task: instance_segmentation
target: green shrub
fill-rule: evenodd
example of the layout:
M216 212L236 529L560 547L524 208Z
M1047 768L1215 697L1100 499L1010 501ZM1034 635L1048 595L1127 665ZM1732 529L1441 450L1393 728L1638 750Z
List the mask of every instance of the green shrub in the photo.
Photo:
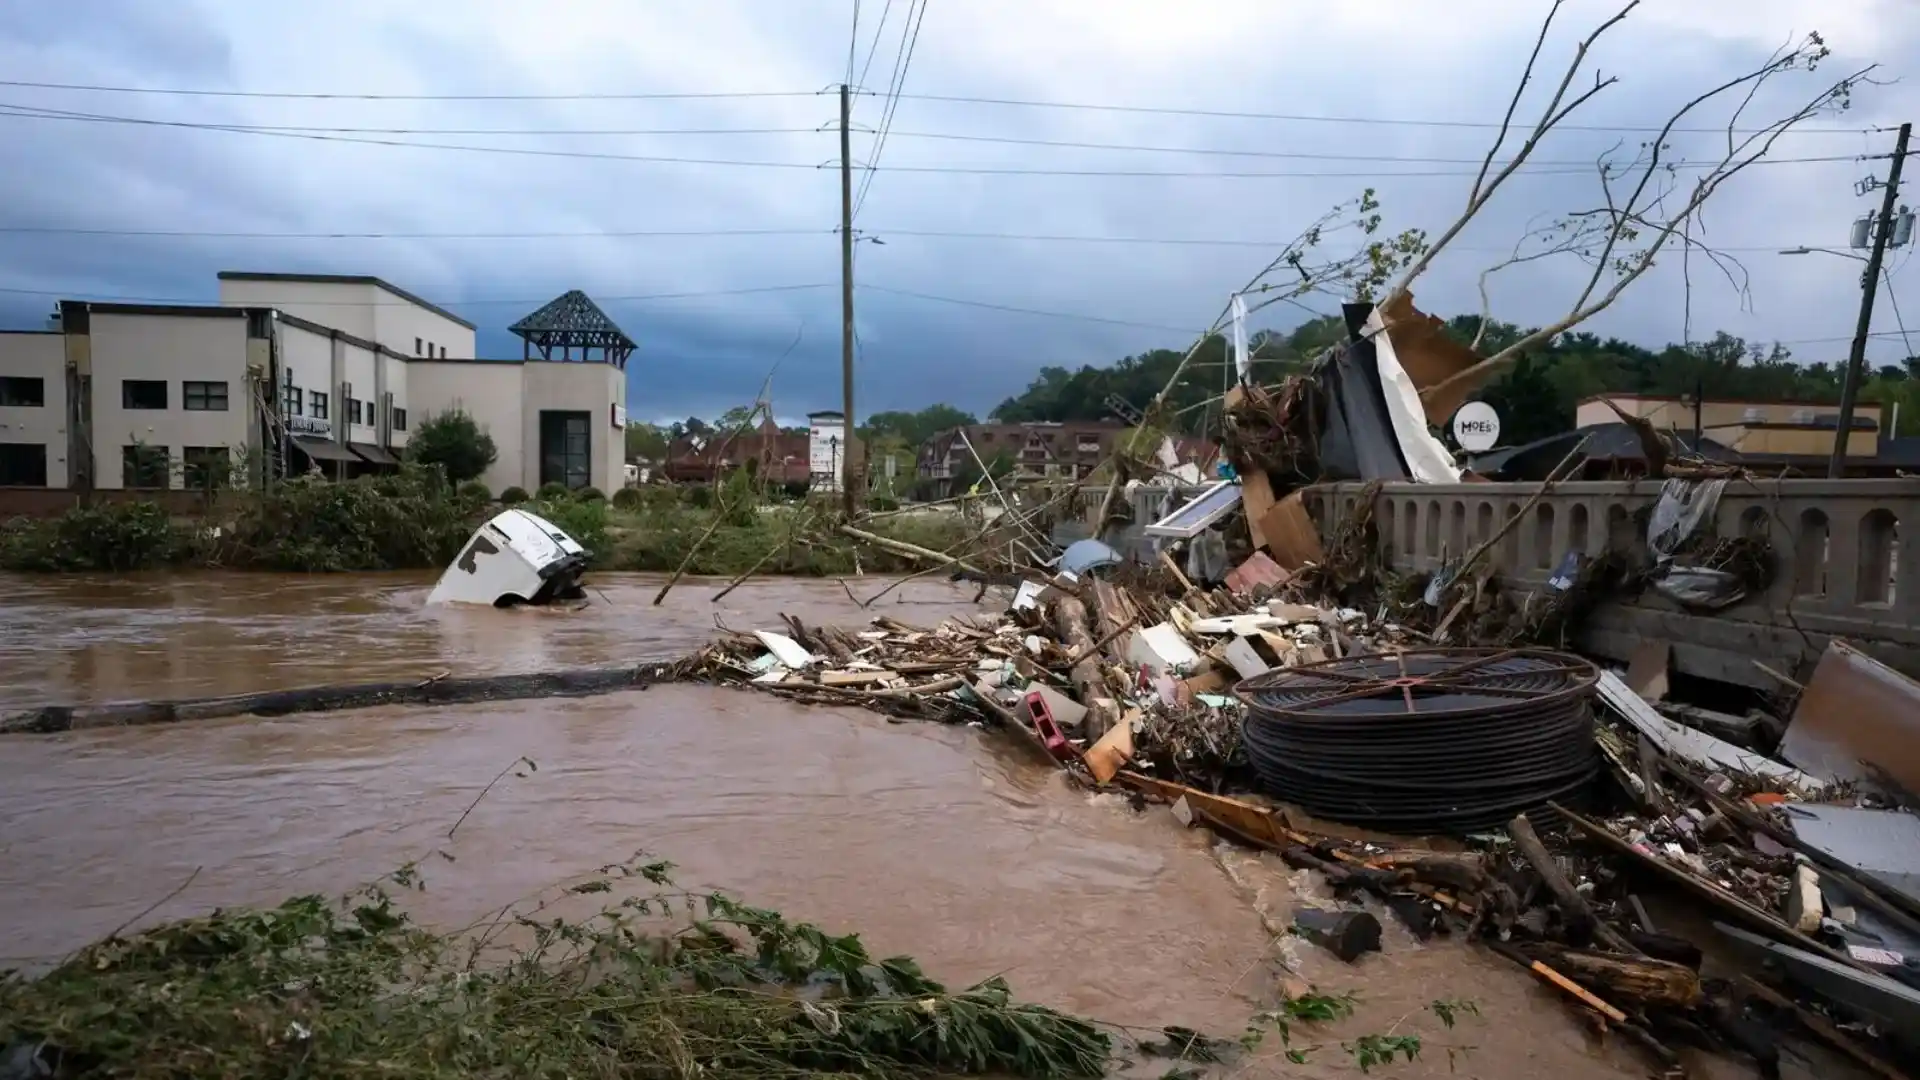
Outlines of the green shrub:
M555 501L570 498L571 492L565 485L558 482L550 482L540 486L535 493L535 497L543 501Z
M575 490L573 496L577 501L586 502L606 501L606 496L599 488L588 486Z
M485 483L478 480L469 480L459 485L457 491L460 496L480 502L491 502L493 498L491 491Z
M223 566L307 572L437 568L454 558L484 512L484 505L471 496L449 488L438 470L410 465L373 483L335 483L311 476L292 479L261 495L241 510L223 531L211 554Z
M568 498L555 500L541 500L529 507L531 511L555 525L586 549L598 564L604 565L604 558L610 547L607 531L608 508L604 499L585 501Z
M525 502L530 498L529 494L525 489L518 486L509 486L500 493L499 502L509 506Z
M710 485L703 484L687 488L686 497L687 504L696 509L709 509L713 504L713 490Z
M877 513L894 511L900 508L899 500L889 495L877 494L868 497L867 504L869 510Z
M424 419L410 436L406 450L407 459L416 463L441 465L449 479L457 483L477 478L497 460L497 450L490 436L471 415L456 409Z
M0 527L0 569L23 572L105 571L122 572L155 568L192 556L194 534L175 526L165 508L150 502L130 502L76 507L55 518L35 520L19 519Z
M622 488L613 495L611 502L614 508L625 511L637 510L645 506L645 500L639 488Z

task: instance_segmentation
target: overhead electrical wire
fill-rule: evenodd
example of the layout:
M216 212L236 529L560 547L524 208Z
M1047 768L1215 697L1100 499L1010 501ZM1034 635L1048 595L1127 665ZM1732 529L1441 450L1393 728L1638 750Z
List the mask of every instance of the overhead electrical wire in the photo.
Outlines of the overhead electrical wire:
M786 98L828 95L835 90L665 92L590 91L550 93L458 93L424 94L351 92L277 91L74 83L0 79L0 87L80 93L251 99L385 101L610 101ZM1497 130L1505 126L1498 122L1448 119L1267 112L1114 103L1074 102L950 94L916 93L899 95L906 99L961 104L1289 122ZM1555 130L1626 133L1727 134L1727 128L1707 126L1663 128L1659 126L1560 123ZM1786 134L1858 135L1879 129L1873 128L1795 125ZM856 88L855 93L878 96L875 92ZM1750 133L1750 129L1736 129L1736 134Z
M870 70L882 35L888 21L894 0L886 0L872 37L867 54L857 78L850 78L849 83L858 93L863 85Z
M1411 118L1374 117L1293 113L1272 113L1180 107L1100 103L1085 103L939 94L905 94L906 99L951 103L1155 115L1351 125L1373 125L1498 130L1512 126L1496 122ZM1729 134L1726 127L1677 127L1562 123L1554 124L1554 130L1646 134ZM1789 133L1859 135L1867 128L1815 127L1795 126L1788 129ZM1755 129L1736 129L1734 134L1753 134Z
M210 123L92 114L0 103L0 118L28 119L159 127L319 142L515 156L818 171L826 166L806 162L708 158L527 147L501 147L323 134ZM1196 179L1367 179L1467 177L1478 175L1475 170L1317 171L1212 171L1028 168L950 165L910 165L884 166L873 163L860 167L872 171L930 174ZM1531 162L1520 174L1535 176L1585 175L1592 171L1591 163L1576 169L1557 165L1534 167ZM1858 155L1756 160L1755 165L1802 164L1856 160ZM1710 169L1713 163L1675 161L1663 167L1677 169Z
M877 130L861 184L849 217L856 220L873 183L886 142L891 130L900 97L923 24L928 0L919 0L916 9L914 0L909 0L909 8L904 19L901 51L896 57L895 71L890 82L890 90L883 109L882 120Z
M724 165L754 169L806 169L817 172L825 166L811 161L768 161L733 158L687 158L665 154L624 154L607 150L560 150L535 146L482 146L353 135L334 135L266 125L238 125L58 110L0 102L0 119L29 119L200 131L344 144L515 156L519 158L563 158L594 161L637 161L667 165ZM1120 177L1180 179L1354 179L1408 177L1474 177L1470 169L1399 169L1395 171L1186 171L1179 169L1035 169L989 165L882 165L872 160L865 168L871 184L874 171L1005 177ZM1520 171L1536 176L1585 175L1595 170L1591 161L1530 161ZM1803 158L1760 158L1754 165L1803 165L1860 160L1857 154ZM1347 160L1422 163L1418 158L1328 156L1324 158L1299 157L1311 160ZM1697 161L1669 161L1671 169L1711 169L1716 164ZM706 135L697 131L667 129L659 135ZM801 133L815 129L764 129L764 133Z
M0 115L15 115L24 118L69 119L136 124L150 123L218 129L222 131L279 134L422 136L575 137L783 135L826 134L822 127L650 128L518 128L398 127L228 123L130 117L111 117L0 102ZM1344 162L1479 165L1482 157L1438 157L1411 155L1335 153L1075 141L947 132L900 131L885 127L886 137L983 144L1225 157ZM1868 155L1852 154L1763 159L1775 162L1806 163L1856 161ZM1528 165L1588 169L1597 165L1594 159L1530 159Z
M78 289L53 290L0 287L0 293L19 295L51 297L103 303L142 303L202 306L221 306L203 297L174 297L101 293ZM596 303L633 302L791 292L838 287L838 283L810 283L728 289L646 294L612 295L594 294ZM460 307L491 305L534 305L546 303L552 296L536 298L506 298L458 299L445 301L443 306ZM329 301L300 298L296 302L304 306L418 306L409 301ZM243 307L275 307L277 302L249 300Z
M856 283L856 289L960 306L1028 315L1100 324L1170 331L1183 334L1193 334L1197 332L1194 327L1183 327L1152 323L1038 309L951 297L865 283Z
M277 240L485 240L742 238L782 236L813 237L832 235L836 230L825 228L637 229L507 231L503 232L338 230L304 231L153 229L0 224L0 235L45 235L141 238ZM1197 237L1143 237L880 228L859 230L863 236L1120 245L1217 247L1273 250L1287 246L1286 240ZM1714 250L1729 253L1775 252L1799 244L1780 242L1770 244L1718 247ZM1510 253L1510 246L1449 245L1449 250L1484 253Z

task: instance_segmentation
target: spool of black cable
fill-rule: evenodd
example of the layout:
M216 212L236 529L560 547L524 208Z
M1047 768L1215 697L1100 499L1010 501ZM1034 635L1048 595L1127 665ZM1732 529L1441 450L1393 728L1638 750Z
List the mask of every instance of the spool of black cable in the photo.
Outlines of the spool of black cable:
M1593 734L1592 696L1600 673L1592 663L1576 656L1534 649L1435 649L1348 658L1268 672L1239 684L1234 691L1247 708L1243 737L1252 765L1267 793L1320 817L1387 831L1456 834L1501 827L1516 814L1550 802L1582 802L1601 765Z

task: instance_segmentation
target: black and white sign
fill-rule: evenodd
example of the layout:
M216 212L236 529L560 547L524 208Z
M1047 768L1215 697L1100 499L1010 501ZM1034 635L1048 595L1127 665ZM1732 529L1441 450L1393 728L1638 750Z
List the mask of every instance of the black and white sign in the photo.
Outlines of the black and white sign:
M1464 404L1452 417L1451 430L1457 444L1469 452L1478 452L1490 449L1498 442L1501 426L1497 411L1490 405L1484 402L1475 401Z

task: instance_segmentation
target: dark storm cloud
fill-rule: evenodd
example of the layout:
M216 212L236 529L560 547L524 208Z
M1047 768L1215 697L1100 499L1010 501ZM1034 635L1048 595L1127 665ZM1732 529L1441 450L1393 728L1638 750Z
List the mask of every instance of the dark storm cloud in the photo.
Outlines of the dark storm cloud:
M255 240L0 234L0 287L212 300L215 271L232 267L380 274L478 322L482 355L519 355L505 324L566 288L586 288L642 346L630 369L635 416L707 414L750 399L784 350L772 396L782 417L839 401L838 289L640 301L618 297L838 282L838 186L832 169L760 169L481 154L0 117L0 225L221 231L492 232L763 228L811 230L811 235L719 238ZM881 172L860 214L859 279L884 288L1198 330L1273 252L1247 248L913 238L911 230L1286 240L1332 204L1375 187L1390 228L1444 226L1464 201L1467 177L1386 174L1470 171L1472 166L1141 153L916 139L913 132L1476 162L1490 133L1470 128L1301 123L1009 108L905 99L882 165L1356 173L1346 178L1176 179ZM0 66L20 79L410 93L814 88L844 76L846 3L708 5L697 18L678 10L555 5L550 17L486 0L444 9L344 0L318 20L257 4L171 5L88 0L0 9ZM1260 7L1222 0L1217 25L1174 21L1155 5L1124 4L1099 26L1078 25L1044 3L1020 5L1019 35L989 0L964 8L935 2L912 69L912 89L960 95L1134 102L1342 116L1497 118L1534 29L1530 4L1475 0L1472 33L1413 7L1395 18L1404 35L1381 40L1376 22L1330 14L1308 27ZM943 304L864 287L858 294L860 412L945 400L982 413L1049 364L1071 367L1189 341L1189 334ZM1844 335L1854 276L1836 260L1778 258L1779 246L1839 244L1860 204L1850 186L1878 164L1846 161L1758 168L1722 193L1707 220L1715 243L1739 249L1755 273L1752 309L1696 275L1690 327L1773 339ZM355 102L86 95L13 89L0 102L199 122L424 128L811 128L833 118L833 97L725 101ZM1623 78L1577 117L1588 124L1656 124L1673 102L1765 55L1765 42L1710 19L1678 28L1651 11L1606 43L1599 67ZM1422 305L1443 312L1478 308L1478 275L1531 224L1598 199L1591 176L1519 175L1418 287ZM838 149L827 132L757 136L392 136L442 142L642 155L827 163ZM1677 267L1663 266L1592 328L1655 344L1678 338L1687 324ZM1558 315L1579 284L1578 265L1537 265L1492 281L1496 316L1535 324ZM1539 160L1583 162L1639 134L1562 131L1537 151ZM1809 136L1782 141L1781 156L1884 152L1885 137ZM1865 92L1852 126L1891 121L1917 98L1896 86ZM0 292L0 319L35 325L54 299ZM1884 19L1873 47L1905 56L1914 28ZM1753 0L1785 39L1798 0ZM899 26L894 23L866 85L884 86ZM857 99L856 127L878 124L881 102ZM1707 153L1711 136L1685 135L1682 153ZM872 157L872 136L860 134L854 157Z

